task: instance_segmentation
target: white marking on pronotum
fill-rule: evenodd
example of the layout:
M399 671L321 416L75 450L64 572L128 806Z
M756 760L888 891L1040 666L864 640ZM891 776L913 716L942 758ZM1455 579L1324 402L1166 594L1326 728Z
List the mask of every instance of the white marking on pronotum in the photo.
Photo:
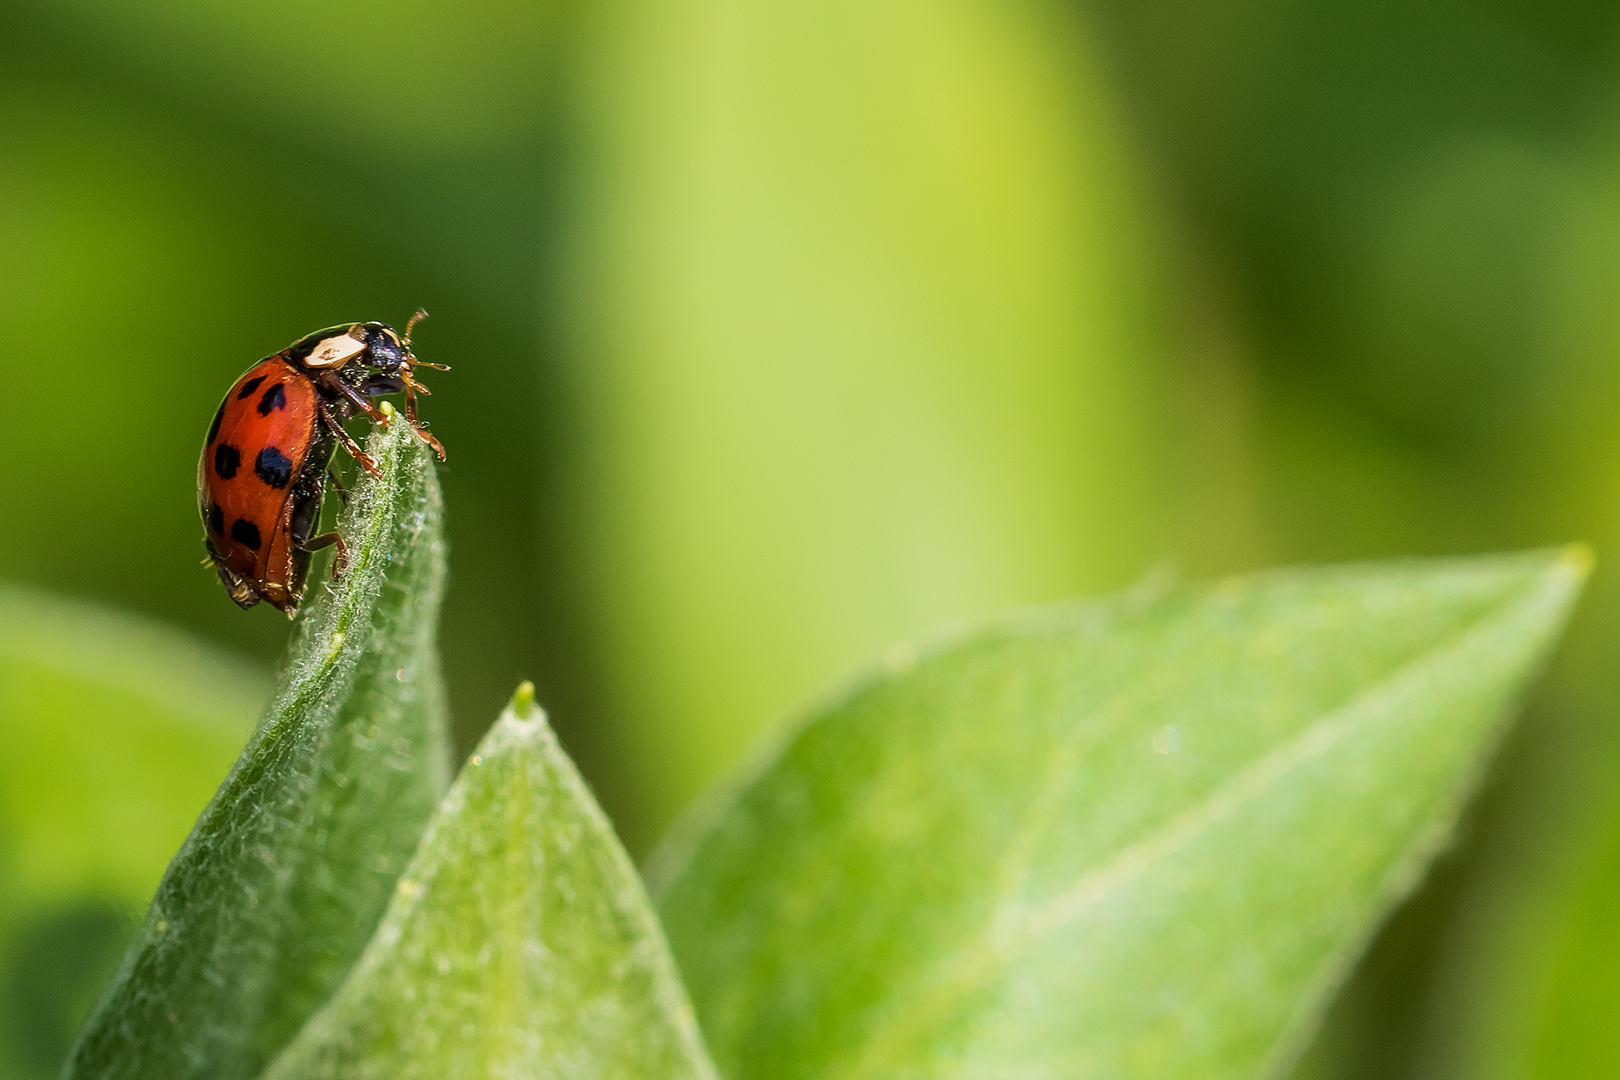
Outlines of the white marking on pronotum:
M302 362L305 367L324 369L340 367L364 351L366 347L364 340L357 340L346 332L323 339L312 348L309 354Z

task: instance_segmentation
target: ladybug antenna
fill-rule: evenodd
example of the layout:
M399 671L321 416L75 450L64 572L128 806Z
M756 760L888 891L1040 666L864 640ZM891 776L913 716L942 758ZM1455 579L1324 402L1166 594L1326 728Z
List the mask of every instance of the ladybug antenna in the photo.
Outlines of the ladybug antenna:
M402 340L408 354L410 349L412 330L417 323L429 315L424 309L419 308L408 322ZM411 356L412 365L446 371L450 370L447 365L421 362ZM426 388L416 384L416 388L426 393Z
M409 349L412 331L416 324L429 315L423 308L418 308L408 321L403 337L403 343Z

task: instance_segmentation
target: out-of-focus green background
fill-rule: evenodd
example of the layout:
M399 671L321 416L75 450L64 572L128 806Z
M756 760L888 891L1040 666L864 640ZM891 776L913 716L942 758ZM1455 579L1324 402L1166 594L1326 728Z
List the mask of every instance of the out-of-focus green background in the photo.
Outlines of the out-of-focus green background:
M1275 563L1489 550L1584 538L1598 546L1599 572L1574 631L1456 848L1377 940L1301 1069L1320 1077L1600 1077L1620 1072L1620 594L1620 129L1620 7L1595 0L1094 0L1081 4L971 0L684 0L210 3L199 0L10 0L0 11L0 573L17 585L18 627L60 609L97 627L100 606L147 616L137 633L199 650L188 698L180 704L137 679L117 690L160 710L138 763L201 750L194 776L223 770L288 630L274 610L237 611L199 561L193 457L219 396L242 369L311 329L354 318L401 322L420 304L419 356L453 365L423 408L445 445L453 577L441 633L458 735L469 746L520 678L530 677L633 852L645 852L674 814L775 724L901 637L996 609L1124 585L1157 567L1200 575ZM83 854L39 823L61 776L96 785L95 738L63 748L43 738L0 748L0 1054L15 1076L44 1076L162 859ZM73 727L94 694L50 680L98 679L95 652L119 642L57 628L14 633L11 667L0 666L0 720ZM183 835L185 814L139 834L167 851Z

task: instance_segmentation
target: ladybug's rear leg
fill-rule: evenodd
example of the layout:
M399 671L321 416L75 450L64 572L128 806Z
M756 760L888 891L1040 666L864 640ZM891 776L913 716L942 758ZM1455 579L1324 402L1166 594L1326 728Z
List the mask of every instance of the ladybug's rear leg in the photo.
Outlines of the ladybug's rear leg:
M336 546L336 551L331 570L331 579L337 581L347 567L348 556L346 544L338 532L331 531L308 539L298 544L299 549L306 552L313 552L329 546Z
M325 401L318 401L317 405L322 422L348 453L374 478L381 478L381 472L375 460L363 451L359 445L344 429Z
M309 533L315 527L320 515L322 489L318 484L302 488L298 494L289 519L290 538L294 547L301 552L313 552L333 545L337 549L331 572L332 579L336 580L347 566L347 548L340 534L334 531L311 537Z

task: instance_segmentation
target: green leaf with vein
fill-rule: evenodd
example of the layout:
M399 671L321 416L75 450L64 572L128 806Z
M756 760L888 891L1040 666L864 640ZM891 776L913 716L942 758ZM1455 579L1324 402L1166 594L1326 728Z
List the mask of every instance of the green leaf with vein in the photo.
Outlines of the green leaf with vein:
M381 464L382 478L359 484L337 525L350 544L350 566L335 589L313 580L280 689L248 745L163 877L140 933L74 1050L65 1077L242 1077L254 1075L338 986L368 939L445 786L448 754L434 631L444 574L440 497L432 461L405 423L372 434L369 449Z
M1582 551L1271 573L1030 613L918 653L896 652L890 666L817 715L724 808L659 854L660 911L718 1067L733 1080L804 1074L835 1080L925 1076L1251 1078L1290 1061L1355 954L1445 841L1504 724L1504 718L1561 627L1587 567Z
M454 1080L493 1077L562 1077L643 1080L714 1077L689 1005L639 878L599 807L553 736L526 683L457 780L403 878L379 931L342 990L265 1073L265 1080Z

